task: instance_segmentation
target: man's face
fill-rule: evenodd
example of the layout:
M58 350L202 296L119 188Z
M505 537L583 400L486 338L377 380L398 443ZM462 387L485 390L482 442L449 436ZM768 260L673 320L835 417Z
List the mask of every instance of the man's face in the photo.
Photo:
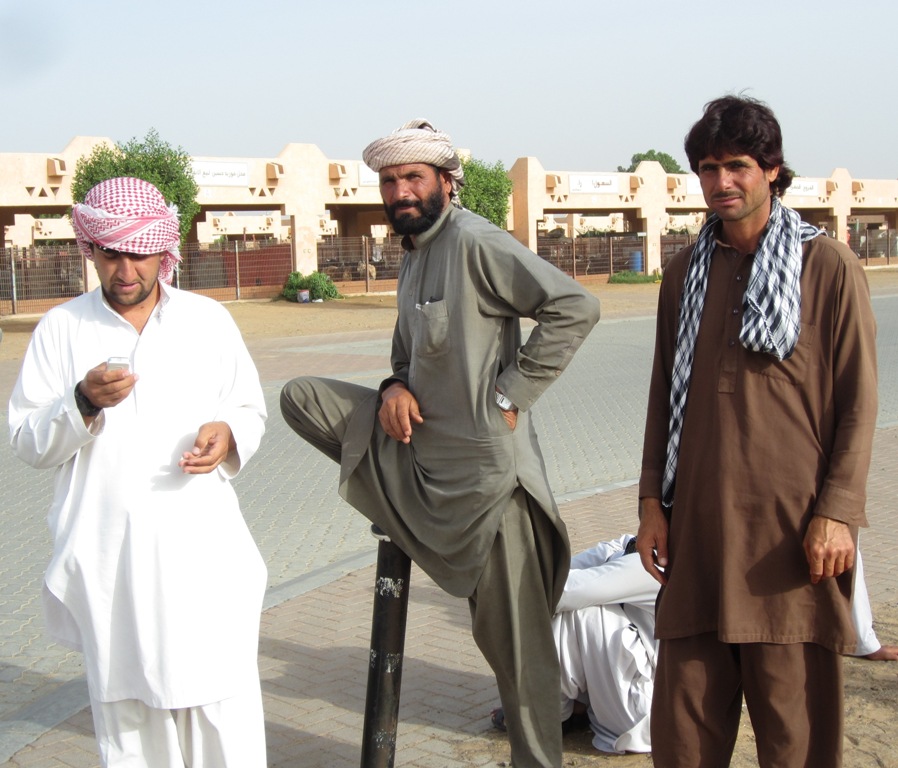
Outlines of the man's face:
M130 254L103 248L93 243L92 251L96 269L104 295L111 306L121 313L129 307L135 307L149 300L156 301L157 283L163 253L147 255Z
M699 161L698 174L707 206L720 217L723 222L737 222L762 229L766 226L770 210L770 183L776 179L780 168L762 170L755 159L748 155L728 155L720 157L709 156Z
M426 231L435 223L449 203L451 184L444 175L428 164L417 163L385 167L379 173L380 189L387 217L396 233L406 235L416 235Z

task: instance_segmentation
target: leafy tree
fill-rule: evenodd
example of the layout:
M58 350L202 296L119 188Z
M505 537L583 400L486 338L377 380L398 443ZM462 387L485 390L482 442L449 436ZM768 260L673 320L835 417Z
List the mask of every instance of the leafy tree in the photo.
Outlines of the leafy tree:
M115 177L128 176L142 179L155 185L169 204L175 204L178 208L181 238L185 239L200 208L196 200L199 190L194 177L190 156L180 146L176 149L161 139L155 129L150 129L143 141L133 137L129 142L111 147L105 144L95 147L90 155L79 159L76 166L72 184L72 194L75 202L82 202L87 192L99 182Z
M506 229L509 204L508 198L512 191L512 184L500 160L491 165L477 158L461 158L465 177L465 184L459 192L459 198L462 205L469 210L482 216L502 229Z
M641 161L658 161L667 173L685 173L676 160L669 154L651 149L646 152L634 154L631 158L631 162L630 166L626 168L618 165L617 172L633 172Z

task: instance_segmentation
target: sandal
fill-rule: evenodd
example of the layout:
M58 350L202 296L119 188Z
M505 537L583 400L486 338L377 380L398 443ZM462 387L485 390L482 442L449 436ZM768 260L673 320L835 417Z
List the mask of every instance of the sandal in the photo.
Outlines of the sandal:
M490 719L493 727L502 732L506 732L505 717L504 711L502 707L491 710L490 715Z

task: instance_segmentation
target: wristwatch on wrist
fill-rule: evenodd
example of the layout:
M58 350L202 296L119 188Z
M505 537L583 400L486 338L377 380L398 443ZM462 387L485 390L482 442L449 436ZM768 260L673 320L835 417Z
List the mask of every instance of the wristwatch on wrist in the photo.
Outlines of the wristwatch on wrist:
M74 396L77 408L83 417L94 417L98 415L102 409L94 405L81 391L79 382L74 389Z
M500 391L496 389L495 394L496 403L501 410L506 411L511 411L516 409L512 401Z

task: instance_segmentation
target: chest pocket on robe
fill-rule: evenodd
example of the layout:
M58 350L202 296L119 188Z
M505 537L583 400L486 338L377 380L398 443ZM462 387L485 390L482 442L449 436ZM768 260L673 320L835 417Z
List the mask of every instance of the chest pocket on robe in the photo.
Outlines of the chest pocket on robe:
M749 352L746 356L746 368L748 372L766 376L773 379L783 380L795 385L802 384L805 379L817 330L814 325L801 324L799 338L793 353L788 359L780 361L770 354Z
M417 308L413 330L414 353L422 357L438 357L447 353L451 347L449 332L449 320L446 302L441 300L421 305Z

